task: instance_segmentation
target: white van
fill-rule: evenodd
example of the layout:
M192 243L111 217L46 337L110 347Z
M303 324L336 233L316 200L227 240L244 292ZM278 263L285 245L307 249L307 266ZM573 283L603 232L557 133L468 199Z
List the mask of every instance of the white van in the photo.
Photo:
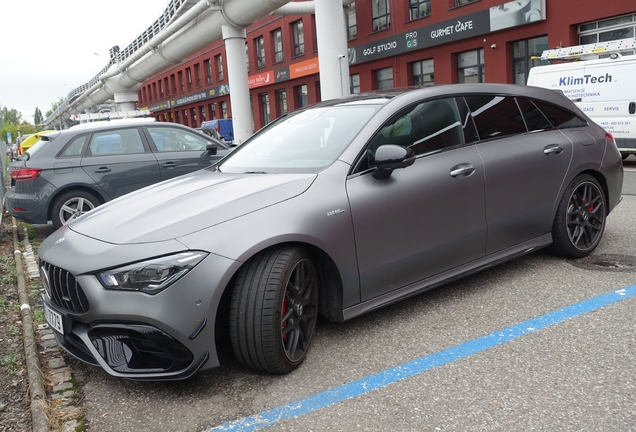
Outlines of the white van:
M596 59L533 67L530 71L527 84L561 91L594 121L613 135L624 158L631 154L636 154L636 55L622 56L614 53L610 58Z

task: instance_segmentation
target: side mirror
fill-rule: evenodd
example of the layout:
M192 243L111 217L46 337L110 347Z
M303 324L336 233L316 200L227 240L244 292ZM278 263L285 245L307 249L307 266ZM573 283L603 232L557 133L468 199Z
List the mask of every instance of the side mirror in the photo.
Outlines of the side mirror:
M216 155L218 150L218 148L217 144L213 143L208 143L206 146L206 150L212 155Z
M414 164L416 156L413 149L391 144L381 145L377 150L375 154L376 168L372 175L376 179L385 179L389 177L394 169L405 168Z

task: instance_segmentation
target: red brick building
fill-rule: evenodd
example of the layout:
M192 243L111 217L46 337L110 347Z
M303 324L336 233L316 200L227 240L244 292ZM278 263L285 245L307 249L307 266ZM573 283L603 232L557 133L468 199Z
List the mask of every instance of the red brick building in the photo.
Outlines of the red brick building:
M349 82L352 93L379 89L463 82L497 82L525 84L529 69L541 61L530 58L545 49L636 37L636 5L635 0L616 0L601 2L590 0L521 0L510 2L499 0L359 0L344 9L349 51L348 59L350 70ZM255 131L286 112L321 100L315 15L280 16L272 14L247 28L246 49L248 60L248 77ZM180 63L145 81L140 89L138 106L152 111L156 119L198 127L202 121L232 116L224 41L219 40Z

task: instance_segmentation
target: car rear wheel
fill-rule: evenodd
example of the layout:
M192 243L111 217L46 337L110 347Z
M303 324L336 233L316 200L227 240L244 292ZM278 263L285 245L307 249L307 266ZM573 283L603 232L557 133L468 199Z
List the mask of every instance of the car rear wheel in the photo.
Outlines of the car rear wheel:
M603 235L606 219L607 208L604 194L600 185L595 178L587 174L583 174L576 177L570 184L559 203L552 230L553 241L552 250L558 255L570 258L579 258L589 255L598 245Z
M100 201L92 194L86 191L80 190L66 192L57 198L53 205L51 213L51 218L54 226L57 228L67 224L88 211L92 210L100 204Z
M230 311L230 332L232 345L235 355L242 364L250 368L270 373L282 374L290 372L297 368L305 358L310 347L318 314L318 298L319 278L311 257L305 249L294 247L279 247L266 250L252 258L238 273L232 295Z

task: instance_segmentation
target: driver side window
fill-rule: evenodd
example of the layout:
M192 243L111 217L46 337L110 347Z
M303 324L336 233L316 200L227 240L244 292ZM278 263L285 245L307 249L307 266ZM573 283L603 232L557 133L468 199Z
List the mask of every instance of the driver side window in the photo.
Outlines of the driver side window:
M412 148L417 156L429 154L464 144L463 131L455 98L446 98L427 101L402 111L392 118L371 140L367 149L367 161L361 163L361 170L375 167L375 153L380 146L386 144L393 144Z

